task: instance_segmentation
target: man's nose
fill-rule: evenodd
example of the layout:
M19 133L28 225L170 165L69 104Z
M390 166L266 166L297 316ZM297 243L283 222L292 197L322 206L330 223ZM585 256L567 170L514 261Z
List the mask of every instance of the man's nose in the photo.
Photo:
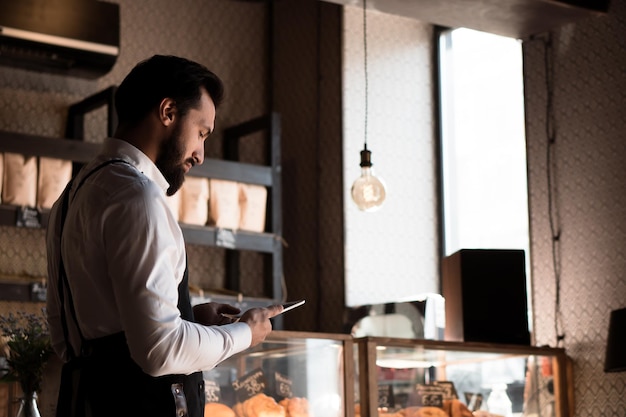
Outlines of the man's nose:
M204 143L203 143L192 153L192 157L197 165L201 165L204 161Z

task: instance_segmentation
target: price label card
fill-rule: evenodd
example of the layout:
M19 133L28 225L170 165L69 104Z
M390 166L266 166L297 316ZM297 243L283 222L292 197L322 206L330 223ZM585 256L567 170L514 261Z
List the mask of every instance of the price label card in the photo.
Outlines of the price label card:
M434 381L434 385L439 387L442 389L443 395L443 399L445 400L449 400L458 399L458 395L454 384L452 381Z
M392 384L382 384L378 386L378 408L393 408L395 405L393 390Z
M465 401L469 409L473 412L480 409L482 405L483 397L484 396L480 393L464 392Z
M274 372L274 382L273 387L274 393L274 397L290 398L294 397L292 387L293 382L290 378L278 372Z
M216 246L223 247L229 249L236 249L236 237L233 231L229 229L219 228L216 232L216 243L215 241Z
M37 228L41 228L41 214L37 208L25 207L18 207L16 213L16 226L18 227Z
M436 407L443 408L443 401L444 393L441 387L433 385L427 384L417 384L416 388L417 392L417 403L416 405L424 407L428 406L431 407Z
M236 398L238 402L243 402L255 395L264 392L267 386L267 381L262 369L258 368L239 378L232 383L235 393Z
M215 381L205 380L205 396L206 402L221 402L221 390L219 384Z

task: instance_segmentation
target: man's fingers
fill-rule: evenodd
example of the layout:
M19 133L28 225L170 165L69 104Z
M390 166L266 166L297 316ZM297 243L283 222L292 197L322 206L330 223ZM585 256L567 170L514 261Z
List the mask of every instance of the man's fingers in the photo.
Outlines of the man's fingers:
M268 318L271 318L276 316L283 312L283 306L279 304L275 304L277 305L272 305L267 307L268 312Z

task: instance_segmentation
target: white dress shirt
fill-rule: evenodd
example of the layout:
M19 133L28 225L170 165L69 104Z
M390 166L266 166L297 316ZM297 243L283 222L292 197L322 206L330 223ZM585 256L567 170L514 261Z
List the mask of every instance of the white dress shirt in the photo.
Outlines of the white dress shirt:
M169 185L152 161L139 150L125 141L107 138L102 153L85 167L73 182L62 242L63 259L80 328L85 339L93 339L123 331L126 336L131 356L144 371L151 375L184 374L211 369L222 360L249 347L251 342L251 330L245 322L219 326L206 326L183 320L177 307L178 297L177 287L182 279L186 264L185 245L180 227L167 205L165 192ZM53 347L60 357L67 359L67 352L60 319L60 302L58 297L60 212L61 198L51 210L47 234L48 268L47 311ZM113 163L92 174L76 193L76 187L83 176L101 163L111 159L122 159L128 163ZM74 325L70 328L70 340L76 352L80 343L80 338ZM72 322L67 304L66 311L70 326Z

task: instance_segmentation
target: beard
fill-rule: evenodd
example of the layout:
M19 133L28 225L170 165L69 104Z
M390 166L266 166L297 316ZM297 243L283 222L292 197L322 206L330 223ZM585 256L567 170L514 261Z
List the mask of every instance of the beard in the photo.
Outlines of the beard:
M184 156L183 142L180 135L181 129L181 125L177 124L172 133L167 139L162 142L155 164L170 185L166 192L166 196L172 196L180 189L185 179Z

